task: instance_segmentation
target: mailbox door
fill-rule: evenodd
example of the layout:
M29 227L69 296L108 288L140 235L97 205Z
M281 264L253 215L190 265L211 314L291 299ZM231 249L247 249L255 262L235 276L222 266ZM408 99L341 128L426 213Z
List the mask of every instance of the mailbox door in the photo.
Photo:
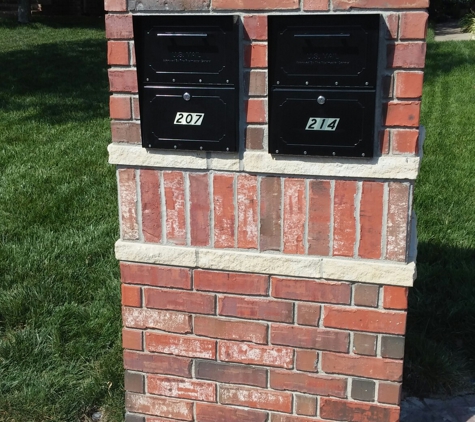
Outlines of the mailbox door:
M141 98L141 116L142 146L148 148L177 149L215 151L237 151L236 89L232 88L170 87L163 87L145 86Z
M270 108L269 151L274 154L314 155L325 156L373 157L374 134L375 92L349 90L345 91L318 89L296 89L292 90L275 88L271 90Z

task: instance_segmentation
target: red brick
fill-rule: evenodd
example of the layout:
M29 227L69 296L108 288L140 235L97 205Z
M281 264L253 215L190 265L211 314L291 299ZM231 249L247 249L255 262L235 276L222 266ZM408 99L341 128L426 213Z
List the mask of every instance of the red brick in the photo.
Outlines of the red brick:
M215 405L200 403L196 403L196 422L244 422L242 421L251 422L267 422L267 412L258 411L247 409L240 409L232 407L228 407L221 405Z
M323 321L323 325L326 327L359 331L382 333L401 334L405 334L406 318L406 314L399 312L393 312L347 307L343 307L325 306Z
M255 0L213 0L213 9L229 9L252 10L262 10L295 9L299 7L299 0L261 0L257 4Z
M133 41L131 44L131 54L130 59L131 63L129 63L133 66L136 66L136 62L135 45Z
M243 21L244 31L246 39L255 40L267 40L267 15L243 15Z
M420 102L416 101L404 101L406 102L401 101L397 102L390 102L385 105L385 109L384 124L387 126L404 126L415 127L419 126L420 116Z
M167 398L155 397L148 395L142 395L131 393L126 393L125 404L126 409L131 412L135 412L153 415L156 416L188 421L193 421L193 403L191 402L175 400Z
M388 213L387 228L386 259L404 262L406 259L408 227L409 197L409 185L396 182L389 182L389 189Z
M381 241L383 217L383 203L384 185L383 183L364 181L362 185L362 193L360 205L360 240L358 252L358 256L362 258L381 259Z
M260 196L260 247L261 251L275 250L280 251L281 243L281 179L277 177L264 177L261 179Z
M245 46L244 57L244 66L250 68L267 68L267 44L257 44L253 43Z
M112 142L119 143L124 143L141 144L141 138L140 125L137 123L127 122L123 122L111 121L111 134Z
M142 331L138 330L134 330L123 328L122 331L122 345L124 349L139 350L143 350Z
M150 288L144 288L145 303L146 307L150 308L182 311L191 313L208 314L215 314L215 296L210 294L191 292Z
M192 246L209 246L210 242L210 206L209 187L208 174L204 173L199 174L195 173L191 173L189 176L190 190L190 238Z
M267 73L264 71L253 70L249 72L245 72L246 89L245 93L250 96L262 96L267 95Z
M266 100L262 99L255 98L251 98L245 102L246 115L246 119L247 123L266 123L267 121L266 104Z
M235 221L234 198L234 175L224 174L214 174L213 181L214 218L214 248L234 248L235 244Z
M133 114L133 118L136 119L140 119L140 111L139 102L137 97L134 97L132 101Z
M107 43L108 48L107 55L107 63L110 65L129 65L129 49L127 41L112 41L112 40Z
M288 393L279 393L267 390L246 388L242 387L235 387L221 386L219 394L219 402L223 404L227 404L254 408L268 410L291 413L292 409L292 394Z
M125 0L104 0L104 10L109 11L123 11L121 12L127 11L127 1Z
M136 70L132 69L109 69L108 73L109 75L110 91L115 92L128 92L137 93L138 91L137 79Z
M305 233L306 211L307 205L305 195L305 180L301 179L286 178L284 181L284 201L283 224L283 252L291 254L305 254L305 246L304 241Z
M110 117L113 119L121 119L126 120L132 118L132 112L131 108L130 97L126 96L118 96L114 95L110 97L109 105L110 111Z
M161 287L168 287L184 289L191 289L191 271L187 269L183 268L168 267L155 265L128 263L129 262L120 262L121 276L121 281L124 283L149 285Z
M263 296L268 294L269 284L269 277L264 275L240 273L234 273L200 270L194 270L194 286L196 290L249 295L259 295Z
M387 309L391 309L406 310L408 305L408 288L404 287L392 286L383 286L383 306Z
M147 378L147 393L165 396L195 400L212 402L216 402L216 384L179 378L174 378L156 375L149 375Z
M325 350L347 353L349 346L349 333L340 331L335 331L315 328L286 325L272 324L271 329L271 343L280 345L314 349Z
M320 318L321 310L321 306L319 305L304 303L297 303L297 323L301 325L318 326Z
M183 336L177 335L146 332L146 347L147 351L190 357L210 359L216 359L216 341L207 339L203 339L189 336Z
M303 6L303 10L306 11L324 11L329 10L329 7L328 0L304 0Z
M109 39L133 39L133 34L132 15L128 14L124 15L108 14L105 17L105 23L106 37Z
M391 381L401 381L402 377L403 365L402 360L393 360L373 357L339 354L322 352L322 370L327 373L339 374Z
M214 317L206 317L196 316L194 320L194 333L197 335L231 340L248 341L255 343L266 344L267 342L267 325L253 322L244 322L232 320L219 319Z
M227 384L241 384L262 387L267 387L267 369L254 367L245 365L240 365L208 361L196 361L195 374L196 378L214 381Z
M386 39L397 39L398 35L399 14L395 13L385 15L385 19L387 27L386 35Z
M163 173L165 198L166 216L166 235L167 241L179 245L184 245L186 242L185 217L185 203L184 180L184 176L182 172L176 171L164 171Z
M252 344L237 342L220 341L218 347L218 358L222 361L232 362L255 365L260 365L276 367L289 368L293 368L293 349L289 348L275 347L259 346Z
M257 249L258 231L257 223L258 215L257 180L256 176L241 174L237 176L237 202L238 224L238 248Z
M329 181L311 180L309 184L308 239L308 255L317 255L328 256L330 252L330 232L331 210L331 186Z
M157 373L180 376L183 377L191 377L192 360L187 358L173 356L144 353L140 353L124 350L124 365L125 369L149 373Z
M423 88L423 72L400 72L402 71L396 73L396 97L401 98L417 98L422 96Z
M317 398L313 396L306 396L297 394L295 397L295 410L298 415L315 416L317 411Z
M245 297L228 296L218 298L218 315L232 316L240 318L253 319L282 322L293 322L293 304L290 302L286 302L263 299L257 299Z
M322 398L320 402L320 416L325 419L340 420L348 420L366 422L399 422L399 408L382 406L375 404L369 404L358 402L349 402L341 400L337 400L328 398Z
M272 296L280 298L300 300L305 301L350 304L351 287L350 283L332 282L308 279L292 279L288 278L272 277Z
M246 145L246 149L253 150L260 150L264 149L264 127L246 127L246 140L245 138Z
M327 395L346 398L347 378L338 378L318 375L314 375L285 371L270 370L270 387L279 390L295 391L317 395Z
M161 311L146 309L128 308L124 307L122 311L123 323L124 326L129 327L143 329L149 328L178 333L192 333L192 315L175 312Z
M356 237L355 208L355 200L357 185L355 181L335 180L334 207L334 221L333 244L333 255L338 256L353 257Z
M417 129L412 130L410 129L408 130L393 130L392 140L393 138L392 146L392 150L393 154L417 154L419 148L418 144L419 132Z
M378 402L383 403L396 405L400 405L401 393L401 384L389 383L380 382L378 392Z
M318 352L314 350L296 350L296 369L300 371L311 372L318 372L317 366L318 364Z
M118 169L119 189L120 206L121 224L121 238L125 240L137 240L139 237L136 206L137 202L136 177L134 169Z
M427 0L358 0L333 0L333 9L336 10L363 9L390 9L394 8L398 9L403 8L427 8L429 4Z
M381 152L384 156L385 155L389 154L390 150L390 131L388 130L383 130L381 131L380 132L380 138Z
M281 414L272 414L271 417L271 421L269 422L320 422L321 420L322 419L310 418L302 417L289 415Z
M140 169L140 176L141 203L142 213L142 229L143 237L146 242L160 242L162 238L161 204L160 193L160 181L159 172L155 170L145 169Z
M426 43L420 42L405 42L403 43L397 43L393 45L388 45L387 56L388 60L387 65L390 68L424 68L426 49Z
M137 307L142 307L141 301L142 303L141 296L141 288L137 286L133 286L127 285L122 284L121 289L122 305L126 306Z
M400 36L400 40L409 39L420 39L424 40L427 34L428 12L411 12L409 13L401 13Z

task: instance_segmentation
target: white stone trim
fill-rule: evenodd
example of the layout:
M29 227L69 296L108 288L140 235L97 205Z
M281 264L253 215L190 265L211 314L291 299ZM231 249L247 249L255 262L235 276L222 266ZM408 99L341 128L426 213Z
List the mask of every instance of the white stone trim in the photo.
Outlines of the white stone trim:
M139 146L115 143L108 146L109 156L109 163L118 165L199 170L238 171L266 174L283 174L307 176L334 177L346 177L368 179L415 180L419 170L420 158L411 156L384 156L371 159L343 159L345 158L275 156L263 151L246 151L240 161L238 153L215 153L189 152L158 150L148 150Z
M115 246L116 258L121 261L126 261L217 270L255 273L294 277L317 278L388 285L407 286L412 286L415 276L415 263L400 263L384 261L315 257L239 251L162 245L119 240Z

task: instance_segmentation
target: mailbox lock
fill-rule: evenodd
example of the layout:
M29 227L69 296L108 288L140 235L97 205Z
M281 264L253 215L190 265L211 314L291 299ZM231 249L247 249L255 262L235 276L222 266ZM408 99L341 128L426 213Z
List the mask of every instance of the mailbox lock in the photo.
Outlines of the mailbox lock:
M186 91L183 95L183 99L186 101L190 101L191 97L191 95L187 92Z
M326 102L326 98L325 97L320 95L317 99L318 104L322 105Z

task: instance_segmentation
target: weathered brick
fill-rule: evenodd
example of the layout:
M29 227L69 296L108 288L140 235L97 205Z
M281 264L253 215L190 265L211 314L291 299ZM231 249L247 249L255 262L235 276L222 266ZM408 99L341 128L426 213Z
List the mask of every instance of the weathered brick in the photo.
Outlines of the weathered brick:
M249 72L245 72L246 92L249 96L263 96L267 94L267 72L263 71L253 70Z
M142 231L145 242L160 242L162 237L161 205L160 194L160 183L159 172L151 169L140 169L140 176L141 203L142 215Z
M109 11L118 11L120 12L127 11L127 4L126 0L104 0L104 10Z
M362 355L375 356L376 354L377 336L372 334L354 333L353 338L353 353Z
M409 186L405 184L396 182L389 182L389 189L388 211L387 230L386 259L404 262L406 260L408 227L409 195Z
M246 149L253 150L262 150L264 147L264 127L249 127L249 125L246 129L246 136L245 134Z
M251 98L245 101L246 123L267 123L266 101L265 99L257 98Z
M333 255L338 256L353 257L356 237L355 212L355 200L357 185L355 181L340 180L335 181L334 206L334 220L333 243Z
M125 369L149 373L158 373L170 375L174 375L184 377L191 377L191 367L192 359L174 356L134 352L126 350L124 352L124 365Z
M273 324L271 327L271 343L273 344L323 350L328 350L347 353L349 345L349 333L340 331L335 331L316 328L304 327L288 325Z
M140 287L136 286L124 285L124 283L121 287L121 291L122 305L127 306L136 307L140 307L142 300L141 301L142 292Z
M205 361L196 361L196 378L219 382L219 383L234 384L241 384L259 387L267 387L267 370L262 368L256 368L251 366L221 363Z
M258 218L258 214L257 177L244 174L240 174L237 178L237 202L238 224L238 248L257 249L258 233L258 228L257 224Z
M387 309L391 309L406 310L408 305L408 287L390 286L383 286L383 306Z
M409 39L420 39L425 40L427 32L428 16L428 12L407 12L401 14L400 33L400 40Z
M106 14L105 19L105 23L106 37L109 39L132 39L133 37L132 15L128 14L124 15L120 14L119 15L113 14Z
M123 328L122 331L122 345L124 349L137 350L143 350L142 331Z
M390 150L390 130L385 129L387 130L384 130L380 131L380 144L381 152L384 156L385 155L389 154Z
M320 318L321 312L321 306L319 305L307 303L297 303L297 324L303 325L318 326Z
M324 11L329 10L329 5L328 0L304 0L303 6L303 10L306 11Z
M392 13L385 16L386 26L386 31L385 38L388 39L397 39L398 35L399 16L400 15L396 13Z
M303 417L296 416L290 415L273 413L271 416L271 422L317 422L321 421L319 419Z
M125 240L137 240L139 237L138 231L137 212L136 208L137 202L137 196L135 170L133 169L118 169L119 189L120 206L121 226L121 237Z
M127 391L139 393L145 393L145 379L144 374L133 372L126 370L124 373L124 389Z
M194 270L194 286L196 290L236 294L257 295L263 296L267 295L269 287L269 277L264 275L240 273L234 273L200 270Z
M191 315L177 312L159 311L149 309L124 307L122 311L123 325L129 327L143 329L149 328L178 333L190 333L192 319Z
M144 288L145 303L146 307L150 308L182 311L191 313L208 314L215 314L215 295L196 292L190 292L152 288Z
M288 278L272 277L272 296L280 298L300 300L305 301L350 304L351 285L347 283L331 282L309 279L292 279Z
M382 89L383 97L384 99L393 98L394 86L394 75L392 74L387 74L382 76Z
M146 350L154 352L190 357L213 359L216 357L216 341L208 339L197 338L195 337L146 332Z
M310 180L309 185L308 236L308 255L317 255L328 256L330 252L330 232L331 210L331 186L329 181L319 180Z
M300 371L311 372L318 372L317 366L318 364L318 352L315 350L296 350L296 369Z
M383 217L383 205L384 183L365 181L362 184L362 192L360 204L360 241L358 251L358 256L362 258L377 259L381 259L381 241Z
M145 416L137 415L139 414L133 414L128 412L125 414L124 421L125 422L165 422L162 420L163 421L158 420L154 421L146 421Z
M214 248L233 248L235 245L235 226L234 193L234 175L226 174L215 174L213 178L213 190L214 212Z
M170 267L154 265L130 263L126 262L120 262L121 276L122 283L150 285L160 287L167 287L185 289L191 289L191 271L187 269L183 268Z
M271 410L276 411L290 413L292 409L292 394L288 393L280 393L267 390L238 387L221 386L219 393L219 403L226 404L235 405L267 410Z
M111 134L112 142L117 143L122 143L141 144L141 133L139 124L135 122L131 122L111 121Z
M133 412L136 412L180 420L191 421L193 420L193 402L181 401L167 398L155 397L148 395L141 395L133 393L126 393L125 404L126 409Z
M197 11L208 10L210 7L210 0L175 0L171 1L167 0L142 0L138 1L129 1L129 9L142 12L146 10L150 10L155 11L159 10L162 11Z
M182 172L176 171L165 171L163 174L165 198L166 218L166 235L167 241L179 245L184 245L186 242L185 215L185 204L184 181L184 176Z
M220 341L218 347L218 358L222 361L232 362L255 365L262 365L276 367L289 368L293 368L293 349L289 348L277 347L259 346L247 343Z
M261 251L275 250L280 251L281 243L281 179L277 177L264 177L261 179L260 194L260 247Z
M267 422L267 412L265 412L247 409L242 409L220 405L215 405L200 403L196 403L196 422L244 422L242 421L250 422Z
M296 391L304 393L319 395L328 395L342 398L346 397L347 382L347 378L339 378L326 376L316 375L286 371L282 371L270 370L270 384L271 388L279 390Z
M354 290L354 304L357 306L373 307L377 307L379 302L379 285L363 284L355 284L353 288Z
M367 8L371 9L412 8L427 8L429 4L427 0L404 0L403 2L399 0L333 0L333 9L336 10L363 9Z
M267 39L267 15L244 15L242 19L243 19L244 33L246 39L253 40L258 40L262 41Z
M332 374L338 374L392 381L400 381L402 378L403 363L399 360L394 360L372 357L348 355L322 352L322 370L327 373Z
M388 45L387 50L387 68L424 68L426 49L426 43L420 42L405 42L403 43L397 43L393 45Z
M299 415L311 416L315 416L317 411L317 398L313 396L308 396L297 394L295 396L295 412Z
M399 359L403 359L404 355L405 337L389 336L382 336L381 343L381 356L387 358Z
M244 297L228 296L218 298L218 315L240 317L238 318L255 319L282 322L293 322L293 304L290 302L274 301L276 300L259 299Z
M301 179L287 178L284 181L284 200L283 223L283 252L291 254L305 254L305 246L304 241L305 233L306 209L307 207L305 195L305 180Z
M210 204L209 189L208 174L204 173L192 173L189 175L190 193L190 242L192 246L209 246L210 242Z
M108 65L129 65L129 46L127 41L116 41L110 40L107 44L108 49L107 52L107 61Z
M400 71L396 73L396 98L418 98L422 96L423 86L423 72L416 71L414 72L404 72Z
M266 10L293 9L297 9L299 5L299 0L261 0L257 4L255 0L213 0L213 9L228 9L235 10L233 9L246 10Z
M406 314L401 312L395 312L345 307L325 306L323 321L323 326L331 328L346 329L357 331L362 331L380 333L405 334L406 318Z
M398 405L400 404L401 394L401 383L394 383L380 382L378 392L378 402L382 403Z
M174 378L156 375L147 375L147 392L153 394L164 396L194 400L213 402L215 402L217 397L216 390L216 384L179 378Z
M110 91L115 92L129 92L134 93L138 92L137 77L136 70L132 69L109 69L108 74L109 75Z
M267 342L267 324L221 319L217 318L196 316L194 320L194 333L197 335L231 340L248 341L255 343L266 344Z
M138 97L133 97L132 104L133 114L133 118L136 119L140 119L140 109L139 104Z
M384 105L384 124L387 126L400 126L415 127L419 126L420 116L420 101L400 101L396 102L390 102Z
M392 136L392 150L393 154L417 154L419 149L418 141L419 137L419 130L415 129L402 130L398 130L394 129Z
M362 401L370 401L370 402L374 401L375 395L375 382L371 380L357 379L353 379L352 381L351 394L351 398Z
M340 421L349 420L371 422L399 422L399 408L378 405L376 404L368 404L357 402L350 402L342 400L338 400L329 398L321 398L320 403L320 416L325 419L340 420Z

